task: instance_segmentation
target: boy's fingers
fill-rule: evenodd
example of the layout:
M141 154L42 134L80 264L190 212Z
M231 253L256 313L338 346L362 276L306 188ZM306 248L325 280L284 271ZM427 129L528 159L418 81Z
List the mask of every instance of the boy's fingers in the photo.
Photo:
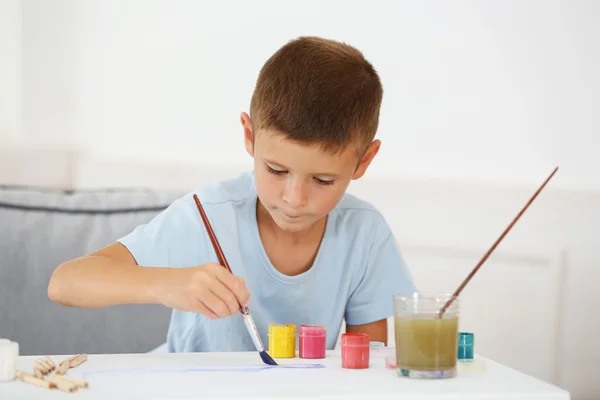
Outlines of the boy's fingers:
M235 296L239 305L247 306L248 300L250 295L245 285L244 279L233 275L227 270L221 266L221 271L217 272L216 276Z
M203 303L199 302L196 303L194 312L204 315L211 319L219 319L219 316L217 315L208 308L207 308Z
M249 305L249 293L246 288L245 290L244 288L244 293L239 295L238 300L239 298L239 303L244 307L248 307Z
M220 318L226 317L230 315L229 308L225 302L218 297L211 291L206 291L201 300L202 302L211 312L215 314Z
M210 289L213 294L224 302L227 306L229 310L229 315L232 315L236 313L240 306L238 301L235 295L219 280L215 280L213 284Z

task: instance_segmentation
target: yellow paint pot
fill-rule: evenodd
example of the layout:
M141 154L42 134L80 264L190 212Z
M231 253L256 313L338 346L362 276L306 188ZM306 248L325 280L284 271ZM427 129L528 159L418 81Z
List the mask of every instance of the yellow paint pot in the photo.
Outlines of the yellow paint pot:
M293 324L271 324L269 327L268 337L269 335L269 355L274 358L294 358L296 353L296 326Z

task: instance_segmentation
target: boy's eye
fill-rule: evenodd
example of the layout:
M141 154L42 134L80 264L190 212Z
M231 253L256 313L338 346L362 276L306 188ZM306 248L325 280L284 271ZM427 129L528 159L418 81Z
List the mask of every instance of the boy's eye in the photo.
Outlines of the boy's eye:
M280 175L285 173L287 171L277 170L267 165L267 168L268 172L276 175Z
M288 172L284 170L279 170L275 169L268 165L266 165L267 171L272 174L277 175L282 175L286 173ZM323 185L332 185L334 182L334 180L325 180L317 178L313 178L318 184Z
M324 180L317 178L315 178L316 182L322 185L332 185L334 182L334 180Z

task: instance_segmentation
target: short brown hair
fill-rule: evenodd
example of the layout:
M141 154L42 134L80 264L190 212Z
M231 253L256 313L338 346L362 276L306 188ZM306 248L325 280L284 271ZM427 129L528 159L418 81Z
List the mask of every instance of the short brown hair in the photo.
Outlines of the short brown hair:
M381 82L375 69L356 48L340 42L316 37L301 37L289 42L272 55L261 69L251 101L250 112L254 131L272 129L284 134L290 139L306 143L319 143L325 150L342 151L350 145L356 145L358 151L362 153L372 141L378 128L379 116L383 93Z

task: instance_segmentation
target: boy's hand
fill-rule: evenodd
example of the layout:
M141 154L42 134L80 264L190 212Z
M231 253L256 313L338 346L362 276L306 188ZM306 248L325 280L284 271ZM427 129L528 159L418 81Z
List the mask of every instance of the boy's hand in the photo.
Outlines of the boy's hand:
M243 278L232 275L227 269L220 265L213 263L208 263L202 266L182 268L169 268L154 288L154 295L160 303L168 307L183 311L199 313L213 319L227 317L235 314L240 309L240 304L247 306L249 299L249 294Z

